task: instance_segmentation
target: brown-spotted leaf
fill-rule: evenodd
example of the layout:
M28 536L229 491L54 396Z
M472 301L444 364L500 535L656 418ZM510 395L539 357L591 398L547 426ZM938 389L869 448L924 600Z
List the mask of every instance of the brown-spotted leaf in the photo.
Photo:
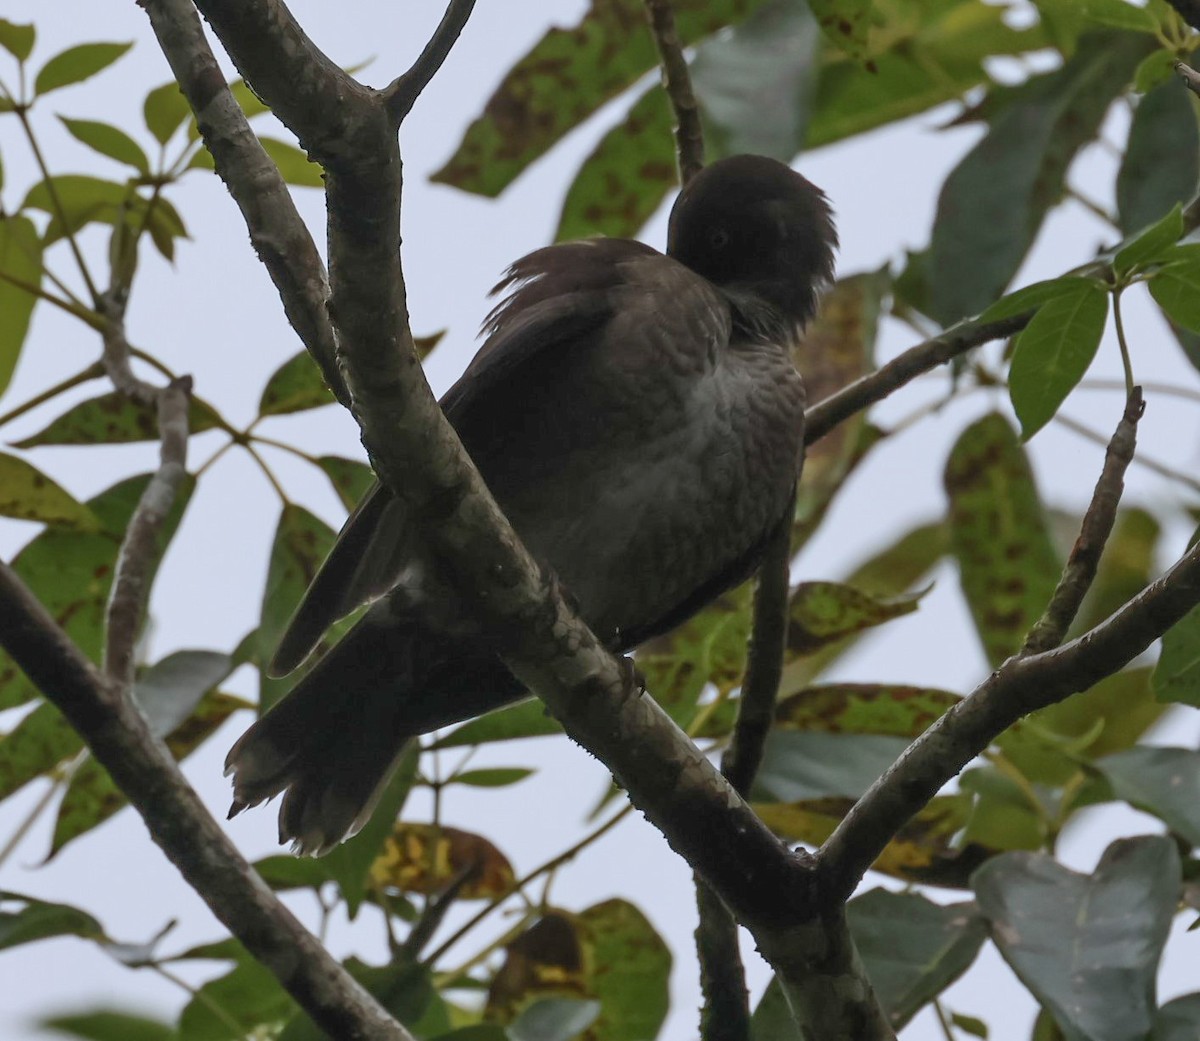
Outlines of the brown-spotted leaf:
M669 949L639 908L626 901L612 898L575 915L551 909L506 948L506 960L494 978L489 991L486 1018L508 1024L537 1000L549 997L590 998L599 1002L600 1015L580 1037L585 1041L636 1041L657 1036L668 1011L671 956Z
M98 522L87 507L77 501L59 485L25 460L0 452L0 515L92 532L98 528Z
M522 1010L539 998L554 995L584 997L588 992L581 936L575 916L563 911L549 910L507 947L505 960L493 978L489 991L485 1015L488 1019L502 1023L511 1023Z
M601 1008L599 1017L584 1037L588 1041L630 1041L657 1037L669 1010L669 980L672 958L669 948L642 912L633 904L621 899L611 899L585 909L576 919L588 970L588 996L599 1000Z
M1040 616L1053 593L1062 567L1053 546L1047 518L1036 488L1029 462L1011 426L1003 416L993 412L967 427L952 449L943 477L948 495L952 550L958 562L962 588L989 663L996 666L1019 648L1027 632Z
M850 586L829 582L802 582L793 589L789 602L789 621L787 633L787 653L789 657L806 655L832 642L915 611L921 594L886 600L879 599Z
M105 613L116 559L127 524L151 475L140 475L123 481L87 501L86 506L98 523L98 530L86 531L55 527L42 531L19 552L12 563L13 569L83 652L94 661L98 661L103 643ZM36 695L36 689L4 653L0 651L0 710L20 705ZM172 537L195 484L189 476L160 535L160 547L165 547ZM47 768L57 762L46 761Z
M677 721L686 724L705 685L712 683L723 693L728 693L740 684L744 670L751 623L752 587L749 582L721 597L685 623L669 633L643 644L637 655L638 667L646 680L646 687Z
M844 584L890 598L903 593L925 578L945 553L948 546L948 526L942 523L923 525L904 534L892 543L865 560L846 577ZM781 696L793 693L806 687L827 670L853 646L863 633L858 632L825 645L815 652L786 662L780 689Z
M485 105L484 112L472 122L451 159L432 178L481 195L495 196L570 130L657 65L657 56L641 0L594 0L580 22L568 28L552 27L511 70ZM673 5L680 41L686 46L748 16L763 0L676 0Z
M69 842L101 824L127 804L127 799L113 782L108 772L93 759L88 759L75 773L59 807L50 851L47 860L53 857ZM203 698L192 714L166 737L166 744L176 761L182 761L214 733L234 711L250 706L240 698L213 690Z
M159 434L156 411L150 406L115 392L111 392L76 404L40 431L16 443L15 447L26 449L46 445L82 445L127 443L158 440ZM192 397L189 409L189 433L199 433L220 425L219 416L215 409L201 399Z
M937 796L901 828L872 866L874 870L909 882L965 888L973 870L995 851L977 843L961 844L955 840L971 816L971 797L955 794ZM754 803L754 809L772 831L786 840L820 847L855 803L849 798L823 798L787 803Z
M324 456L317 459L317 463L329 479L340 500L348 510L352 510L375 482L375 475L371 467L362 462L335 456Z
M676 160L672 136L672 116L668 100L661 86L654 85L639 98L622 121L608 131L583 163L567 191L555 236L560 241L599 235L630 237L636 235L671 190L677 186Z
M511 864L495 845L482 836L454 828L421 823L398 822L373 863L369 875L374 884L407 892L430 894L439 892L467 870L473 871L458 893L459 899L491 899L507 893L516 879Z
M882 298L890 290L890 277L886 268L876 272L850 276L839 280L822 299L818 314L793 352L793 361L804 377L809 404L821 402L873 369L877 330ZM793 549L814 530L851 470L877 441L877 436L866 436L866 413L859 412L807 449L799 488L793 540Z
M836 733L866 733L908 737L918 736L960 699L950 691L895 684L838 683L811 687L785 698L776 707L775 726L792 729Z

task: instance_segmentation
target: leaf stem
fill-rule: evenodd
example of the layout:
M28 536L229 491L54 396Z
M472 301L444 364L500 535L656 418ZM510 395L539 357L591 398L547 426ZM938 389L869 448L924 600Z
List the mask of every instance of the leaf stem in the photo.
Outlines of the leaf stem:
M105 370L103 363L97 360L80 372L50 387L0 416L0 427L4 425L78 385L104 376Z
M63 224L63 231L90 296L94 301L99 299L99 292L93 280L80 248L74 231L70 226L63 206L28 117L27 107L17 106L14 110L24 131L37 165L42 175L48 195L57 217Z
M1130 353L1127 342L1120 304L1123 287L1117 286L1112 290L1113 302L1113 314L1115 327L1124 370L1126 396L1133 394L1135 384Z

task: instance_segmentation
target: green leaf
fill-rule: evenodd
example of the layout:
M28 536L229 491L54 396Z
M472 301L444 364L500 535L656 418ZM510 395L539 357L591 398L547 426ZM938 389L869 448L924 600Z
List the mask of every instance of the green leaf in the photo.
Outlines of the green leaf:
M552 27L512 69L485 105L484 112L471 123L451 159L433 176L433 180L494 197L568 132L658 64L652 37L645 29L645 15L640 0L594 1L578 24L569 28ZM761 0L678 0L673 5L680 41L685 47L744 18L761 4Z
M1166 250L1177 242L1184 230L1181 204L1176 202L1166 215L1146 229L1118 251L1113 261L1114 272L1120 277L1161 258Z
M131 137L118 127L106 123L88 120L60 118L71 135L84 144L101 154L132 167L145 176L150 172L149 162L143 150Z
M828 644L918 610L919 595L888 601L881 600L849 586L830 582L802 582L795 587L789 599L787 641L786 647L788 655L806 655Z
M900 1030L917 1012L963 975L973 962L987 936L987 926L974 903L939 905L916 893L894 893L878 887L850 901L846 908L849 927L877 996L893 1028Z
M335 491L347 510L352 510L375 483L375 474L369 466L361 462L334 456L324 456L317 459L317 463L329 479Z
M1200 846L1200 753L1186 748L1137 746L1096 761L1095 765L1109 781L1116 796L1137 808L1158 817L1174 832L1194 847Z
M326 385L319 368L307 351L301 351L285 362L272 374L263 390L259 405L259 415L264 416L287 414L335 403L336 399Z
M264 150L278 168L281 176L286 183L303 187L323 188L325 183L322 168L308 158L307 154L293 144L261 135L259 139Z
M1127 236L1160 219L1176 203L1187 204L1195 194L1200 173L1200 130L1187 92L1172 73L1170 79L1147 93L1139 101L1134 113L1116 181L1116 200L1121 230Z
M992 936L1005 960L1042 1006L1052 1014L1067 1041L1132 1041L1146 1037L1152 1026L1155 1007L1155 976L1161 952L1171 925L1180 888L1180 859L1174 844L1163 837L1149 836L1116 841L1106 850L1095 872L1090 877L1065 869L1046 854L1014 853L994 858L978 870L974 880L979 906L992 925Z
M69 48L49 59L37 74L34 85L35 95L41 95L85 80L95 75L122 57L134 44L130 43L88 43Z
M296 1006L270 970L248 956L244 956L231 971L203 985L183 1010L178 1025L178 1041L239 1041L263 1026L281 1023L293 1014Z
M1098 282L1078 278L1075 289L1046 301L1017 338L1009 374L1009 390L1014 409L1021 423L1023 440L1028 440L1052 418L1062 403L1083 377L1096 354L1108 316L1108 293Z
M85 655L98 662L103 644L105 612L115 563L126 527L151 475L139 475L119 483L85 503L99 522L99 530L90 532L48 527L19 552L12 564L14 570ZM0 652L0 709L23 704L36 694L35 688L7 656ZM166 546L174 533L195 484L189 476L160 534L160 548ZM0 755L0 769L5 756Z
M810 732L775 729L769 734L765 744L763 759L755 784L756 797L787 803L831 797L858 798L891 766L909 744L909 738L883 735Z
M453 776L452 783L478 787L503 787L518 783L532 775L536 771L526 768L486 768L466 771Z
M0 19L0 45L19 61L24 62L32 52L36 37L35 25L14 23L6 19Z
M42 280L42 245L35 224L26 215L0 216L0 274L34 288L40 288ZM7 389L21 353L38 296L0 276L0 312L3 316L0 326L0 396Z
M989 306L978 317L979 322L993 322L1039 309L1043 304L1057 297L1078 292L1078 283L1088 280L1069 276L1034 283L1006 295Z
M1082 5L1086 18L1091 22L1119 29L1154 34L1158 29L1158 22L1152 13L1144 7L1136 6L1124 0L1084 0Z
M1103 32L1084 36L1075 55L1059 70L1031 78L1018 88L997 88L1001 103L992 106L989 131L949 175L940 194L932 236L930 278L932 315L944 325L984 309L1000 295L1022 262L1048 211L1062 198L1068 168L1081 148L1094 139L1113 99L1123 92L1136 66L1153 43L1138 35Z
M52 215L41 241L45 247L91 223L116 224L123 221L135 232L144 226L159 252L168 259L172 259L174 238L187 238L187 230L174 206L161 195L154 197L153 205L130 184L123 184L89 176L68 174L55 176L34 186L26 196L21 208L37 209Z
M805 1041L777 978L773 975L751 1017L751 1041Z
M1151 679L1151 668L1144 667L1124 670L1101 680L1086 691L1036 713L1030 718L1055 734L1069 739L1091 737L1085 749L1088 756L1100 756L1129 748L1163 715L1166 706L1155 700Z
M951 450L944 476L948 497L952 549L959 566L961 584L988 661L995 666L1017 650L1032 624L1040 617L1056 585L1061 569L1027 458L1008 422L995 412L968 426Z
M190 108L176 80L172 80L152 90L147 94L143 104L143 116L146 127L160 145L165 145L190 113Z
M35 434L15 443L15 447L26 449L39 446L118 444L159 440L159 435L156 409L115 391L78 403ZM189 408L189 433L195 434L220 426L220 420L215 410L202 399L192 397Z
M491 712L459 726L432 744L432 748L444 748L470 746L498 741L557 734L562 733L562 727L547 711L542 703L535 698Z
M0 452L0 515L92 532L98 528L98 522L89 509L76 500L56 483L23 459Z
M173 1041L176 1035L173 1026L138 1015L109 1009L96 1009L91 1011L42 1019L41 1028L89 1041Z
M437 1000L429 967L408 963L400 956L391 964L383 966L370 966L352 957L344 963L348 971L388 1012L403 1024L412 1028L419 1038L429 1036L424 1030L417 1031L418 1024L423 1024L429 1006ZM277 1041L329 1041L327 1034L316 1026L303 1010L298 1010Z
M1148 284L1151 295L1171 321L1193 332L1200 332L1200 260L1186 260L1178 262L1169 263L1157 271L1150 279Z
M0 891L0 950L39 940L60 936L71 935L92 939L104 939L104 931L94 917L83 911L69 905L46 902L12 892ZM21 905L13 909L12 904Z
M1139 65L1135 73L1133 85L1136 93L1145 94L1164 84L1178 80L1173 66L1179 59L1172 50L1162 49L1147 56Z
M564 997L552 997L536 1001L525 1009L507 1029L508 1037L513 1041L570 1041L585 1031L595 1022L601 1011L600 1003L595 1001Z
M1156 696L1160 702L1187 704L1200 709L1200 607L1196 607L1164 634L1162 641L1162 652L1154 671L1152 680Z
M993 5L952 0L935 4L925 0L875 6L883 21L878 32L888 43L874 48L869 67L845 57L826 53L820 63L815 105L803 144L810 150L918 114L945 102L959 99L974 87L989 82L984 59L1000 55L1016 55L1045 47L1047 40L1042 25L1017 31L1005 24L1005 9Z

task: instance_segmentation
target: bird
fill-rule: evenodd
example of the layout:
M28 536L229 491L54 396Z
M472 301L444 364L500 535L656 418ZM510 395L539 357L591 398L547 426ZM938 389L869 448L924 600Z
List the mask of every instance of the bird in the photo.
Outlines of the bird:
M513 263L493 291L502 298L484 322L482 347L439 404L500 506L539 565L549 570L608 650L621 654L672 629L754 572L774 530L790 521L803 455L804 387L791 356L833 275L837 236L826 194L788 165L765 156L737 155L710 164L689 181L672 204L665 254L635 240L600 237L542 247ZM369 604L359 622L232 746L225 765L235 791L229 817L282 793L278 838L299 853L324 854L363 825L409 740L530 695L502 663L496 644L469 624L469 598L440 581L436 552L408 520L403 502L377 482L353 511L290 621L267 671L282 676L302 665L334 622Z

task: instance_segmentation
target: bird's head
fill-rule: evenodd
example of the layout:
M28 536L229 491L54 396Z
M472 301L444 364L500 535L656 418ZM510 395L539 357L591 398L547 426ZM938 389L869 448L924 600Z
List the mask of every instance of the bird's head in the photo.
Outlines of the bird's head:
M740 155L715 162L696 175L680 193L670 215L667 254L737 297L766 303L784 319L802 324L814 315L820 289L832 279L837 235L824 192L783 163L762 156Z

